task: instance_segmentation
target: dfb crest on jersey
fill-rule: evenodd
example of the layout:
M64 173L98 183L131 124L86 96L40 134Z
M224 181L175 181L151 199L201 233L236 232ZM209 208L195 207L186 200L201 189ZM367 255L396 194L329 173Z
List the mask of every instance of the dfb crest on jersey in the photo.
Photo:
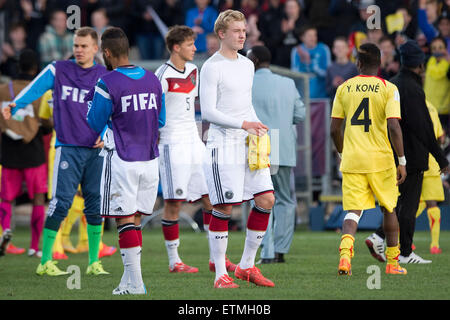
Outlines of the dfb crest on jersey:
M189 76L191 82L194 86L196 83L196 77L195 75L191 73Z

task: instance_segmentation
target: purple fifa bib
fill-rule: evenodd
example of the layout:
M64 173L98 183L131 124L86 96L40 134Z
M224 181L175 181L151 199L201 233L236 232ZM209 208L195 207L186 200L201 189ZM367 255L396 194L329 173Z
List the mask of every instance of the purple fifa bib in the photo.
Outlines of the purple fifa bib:
M86 119L88 110L88 105L85 96L96 83L99 78L108 72L105 67L98 64L86 69L79 66L73 61L68 60L66 61L57 61L55 65L55 81L53 94L54 100L53 114L56 134L58 141L65 144L83 147L92 147L99 135L93 130L89 126Z
M158 121L161 108L162 98L162 90L160 82L152 72L145 71L145 75L138 79L133 79L117 71L113 71L102 77L102 78L108 89L111 99L113 107L111 119L115 145L116 150L120 158L125 161L148 161L157 158L159 155L157 144L158 132Z

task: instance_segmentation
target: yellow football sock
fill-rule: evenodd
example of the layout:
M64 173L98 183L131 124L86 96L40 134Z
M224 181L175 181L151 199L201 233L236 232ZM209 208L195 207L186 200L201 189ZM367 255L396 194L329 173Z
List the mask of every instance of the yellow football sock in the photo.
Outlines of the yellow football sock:
M420 200L418 209L416 213L416 218L418 218L423 212L426 207L425 201L421 201Z
M341 242L339 248L340 256L341 258L345 257L349 259L350 260L354 255L354 242L355 238L352 235L348 234L343 234L341 238Z
M430 207L432 208L428 208L427 212L431 234L431 243L430 247L438 247L439 249L440 226L441 218L441 211L439 207Z
M70 238L70 234L73 226L74 224L80 216L80 212L75 208L75 199L74 202L68 212L68 214L64 222L64 225L62 229L62 236L64 241L69 238Z
M387 247L385 252L387 261L388 264L397 265L398 263L398 257L400 253L400 251L398 245L397 246L391 247Z
M88 242L87 223L86 218L84 215L80 218L79 229L79 238L78 245L83 244L83 245L87 243L89 243Z
M61 226L56 235L56 236L54 244L52 250L53 253L57 252L58 253L64 254L64 249L62 243L62 229Z

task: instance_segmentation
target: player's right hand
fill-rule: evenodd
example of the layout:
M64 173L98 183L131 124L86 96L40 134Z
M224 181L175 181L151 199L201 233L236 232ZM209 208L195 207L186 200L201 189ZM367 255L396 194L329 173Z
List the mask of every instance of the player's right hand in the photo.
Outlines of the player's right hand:
M397 186L401 184L405 181L407 174L406 170L406 166L400 165L397 168Z
M9 120L11 117L11 108L13 108L17 105L15 103L11 103L7 106L3 108L2 109L2 114L5 120Z
M253 134L258 136L262 136L267 133L267 132L269 128L260 122L252 122L244 121L242 125L242 129L246 130L248 133Z

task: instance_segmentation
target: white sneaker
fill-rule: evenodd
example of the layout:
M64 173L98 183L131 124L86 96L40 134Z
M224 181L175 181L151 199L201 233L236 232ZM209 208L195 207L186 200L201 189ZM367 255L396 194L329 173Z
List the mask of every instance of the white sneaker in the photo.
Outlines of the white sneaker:
M428 264L433 262L430 260L426 260L421 257L413 252L412 251L410 255L405 257L406 256L399 255L398 259L399 263L406 264L410 263L421 264Z
M365 241L365 242L370 252L373 257L381 262L386 262L385 252L385 248L384 239L383 239L375 233L374 233L367 237Z
M42 256L42 251L36 251L35 249L31 249L31 247L28 251L28 256L31 257L36 256L34 257L41 258Z
M12 236L12 231L9 229L5 229L0 239L0 256L1 256L5 255L7 248L8 245L11 240Z
M112 292L113 295L121 295L136 294L134 295L143 294L147 294L147 291L144 285L138 288L137 288L130 285L125 288L120 287L120 286L114 289Z

